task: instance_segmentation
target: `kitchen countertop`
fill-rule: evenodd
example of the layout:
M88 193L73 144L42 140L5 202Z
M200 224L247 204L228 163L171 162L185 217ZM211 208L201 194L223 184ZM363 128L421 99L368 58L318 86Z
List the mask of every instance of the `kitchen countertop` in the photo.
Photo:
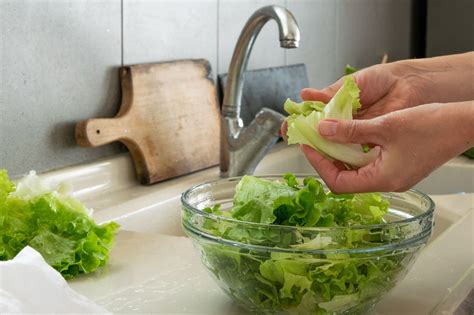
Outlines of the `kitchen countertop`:
M86 165L45 174L41 177L56 181L69 181L74 186L73 194L88 206L95 208L94 216L97 222L116 221L122 225L108 265L92 274L80 276L68 282L72 288L113 312L136 313L187 314L247 314L244 310L237 307L219 288L203 266L189 239L183 236L180 225L180 194L189 187L218 177L218 168L214 167L151 186L142 186L136 181L132 164L127 154ZM404 280L397 285L376 307L375 314L451 314L447 310L456 306L467 294L469 288L474 286L473 224L474 193L470 192L471 186L467 193L440 195L431 195L436 204L436 223L433 237L423 251ZM278 145L265 158L257 169L257 174L285 172L306 173L311 169L304 165L304 159L296 148ZM456 163L462 163L462 172L473 172L474 165L455 158L443 172L453 167L457 171Z
M113 312L175 314L249 314L237 306L222 292L202 265L198 256L189 239L183 236L174 236L152 233L143 233L127 231L121 231L118 236L116 246L112 252L109 266L94 274L81 276L69 282L72 288ZM442 234L436 241L431 243L425 248L404 280L377 305L374 314L399 315L397 314L416 315L428 314L436 308L444 307L440 304L450 291L456 290L456 283L466 271L470 272L466 281L472 281L474 275L472 266L474 259L471 245L471 253L467 244L472 244L472 225L474 220L472 207L472 194L434 197L440 211L451 204L458 204L458 213L464 213L461 219ZM459 291L460 296L468 293ZM433 314L451 314L439 312Z

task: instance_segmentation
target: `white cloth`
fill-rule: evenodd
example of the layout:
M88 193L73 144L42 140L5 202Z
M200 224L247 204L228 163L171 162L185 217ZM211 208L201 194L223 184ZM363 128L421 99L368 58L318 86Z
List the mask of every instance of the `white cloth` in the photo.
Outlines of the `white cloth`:
M0 314L13 313L53 313L57 314L72 313L103 314L108 313L108 311L71 289L60 273L46 263L42 256L35 250L28 246L23 249L13 260L0 262Z

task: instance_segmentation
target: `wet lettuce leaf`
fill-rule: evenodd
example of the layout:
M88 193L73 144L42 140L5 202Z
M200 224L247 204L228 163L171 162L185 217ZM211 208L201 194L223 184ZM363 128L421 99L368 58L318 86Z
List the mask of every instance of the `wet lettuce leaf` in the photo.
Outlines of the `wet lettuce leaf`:
M281 181L273 181L248 175L244 176L236 187L236 191L233 200L233 208L224 215L241 221L265 224L273 224L293 226L316 227L347 226L384 223L383 217L388 211L389 202L382 198L380 193L343 194L339 195L325 191L321 182L313 177L308 177L303 180L303 186L299 184L297 178L290 173L285 175ZM220 215L225 214L217 204L214 208L207 208L203 211Z
M67 194L63 185L55 189L47 185L32 172L16 186L9 179L6 170L0 170L0 260L10 260L26 246L30 246L40 252L48 264L55 268L67 279L71 278L81 273L89 273L106 264L119 225L113 222L101 225L97 225L88 214L88 210L77 200Z
M353 115L361 106L359 99L360 91L355 82L354 77L350 75L345 77L344 83L331 100L327 104L317 101L305 101L301 103L297 103L289 99L284 103L284 109L289 115L286 119L288 126L287 132L288 144L304 144L309 146L318 151L329 159L342 161L347 165L354 168L365 166L375 160L379 154L379 147L371 149L366 145L337 143L323 138L319 133L318 128L320 120L325 119L334 119L353 120Z

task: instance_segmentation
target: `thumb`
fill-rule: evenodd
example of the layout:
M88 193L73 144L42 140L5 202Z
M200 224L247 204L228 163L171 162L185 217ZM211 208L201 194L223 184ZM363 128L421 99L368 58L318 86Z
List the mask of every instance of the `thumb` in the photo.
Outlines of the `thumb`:
M378 144L380 131L377 125L371 120L346 120L324 119L319 122L318 130L321 136L329 140L341 143L355 143L362 144L371 143Z

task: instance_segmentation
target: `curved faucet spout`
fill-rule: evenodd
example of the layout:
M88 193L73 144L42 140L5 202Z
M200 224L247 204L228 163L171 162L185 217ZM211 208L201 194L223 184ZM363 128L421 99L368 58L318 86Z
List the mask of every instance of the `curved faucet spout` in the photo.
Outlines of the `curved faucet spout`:
M240 118L243 81L243 74L247 67L248 60L255 41L260 31L269 20L273 19L278 23L280 45L284 48L297 48L300 40L300 32L296 20L290 11L284 8L277 6L265 6L256 11L249 19L245 25L241 33L234 50L229 69L228 76L223 102L222 112L225 117Z
M221 124L221 177L230 177L253 173L258 163L278 139L278 132L284 116L267 108L263 108L249 126L244 127L240 114L243 84L243 77L253 45L262 27L271 19L275 20L278 25L280 45L284 48L297 48L300 37L299 29L295 18L287 9L277 6L266 6L256 11L249 19L245 25L236 44L230 65L223 101Z

